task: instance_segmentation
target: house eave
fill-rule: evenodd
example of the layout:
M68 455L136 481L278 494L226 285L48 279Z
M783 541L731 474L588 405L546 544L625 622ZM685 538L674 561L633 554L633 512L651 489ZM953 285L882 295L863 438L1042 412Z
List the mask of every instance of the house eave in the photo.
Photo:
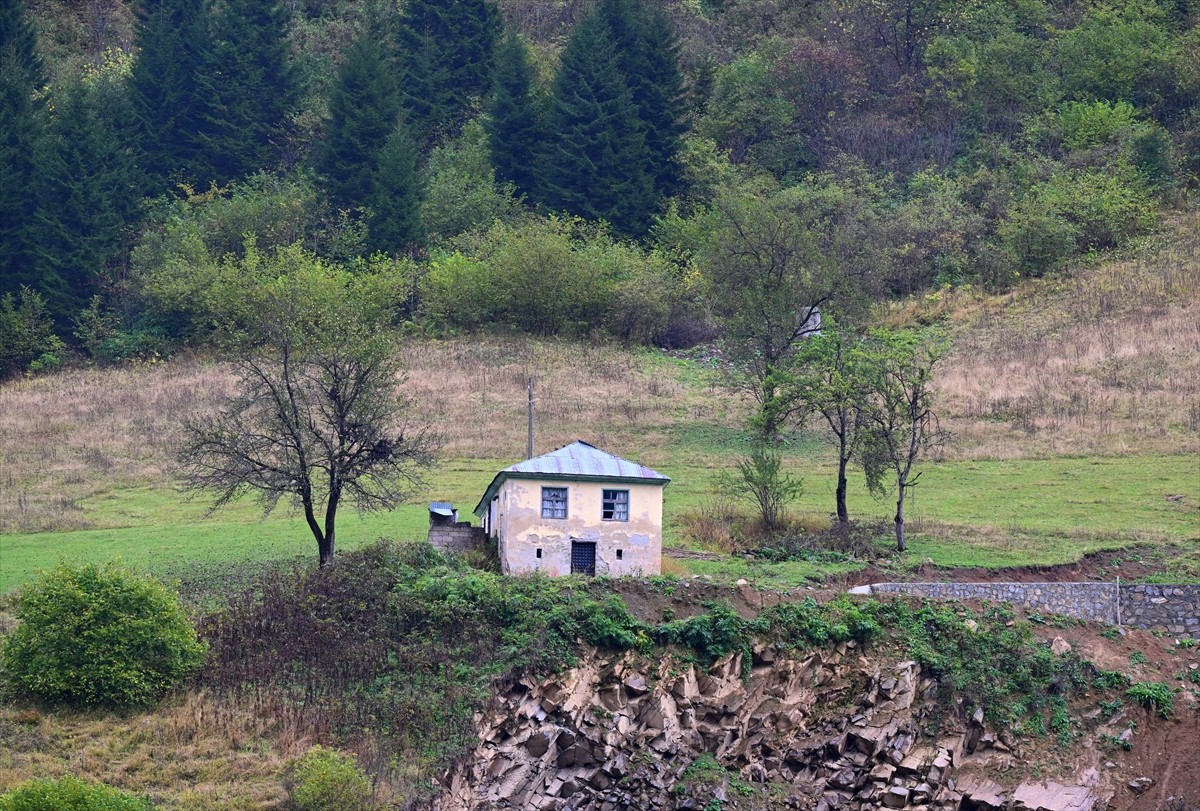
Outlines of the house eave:
M597 482L622 484L653 485L664 487L672 480L668 477L654 478L552 473L531 473L502 471L495 476L473 513L481 519L487 510L489 504L505 481L510 480L550 481L565 482Z

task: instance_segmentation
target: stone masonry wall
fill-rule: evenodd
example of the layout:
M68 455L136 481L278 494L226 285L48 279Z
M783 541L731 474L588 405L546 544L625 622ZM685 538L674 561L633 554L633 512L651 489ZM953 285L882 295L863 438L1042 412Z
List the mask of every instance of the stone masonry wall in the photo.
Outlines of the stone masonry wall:
M937 599L980 600L1007 602L1040 612L1060 614L1086 620L1145 629L1160 629L1170 633L1200 638L1200 585L1125 584L1074 582L1045 583L879 583L869 586L871 594L900 593Z
M467 522L460 522L456 524L446 524L430 526L428 538L430 544L440 551L447 552L462 553L481 545L486 541L486 536L481 527L475 527Z
M1111 625L1117 622L1117 585L1109 583L878 583L871 586L872 593L901 593L940 599L971 599L1007 602L1040 612L1060 614Z
M1162 630L1174 634L1200 638L1200 585L1136 584L1123 584L1120 588L1120 599L1121 623L1133 627Z

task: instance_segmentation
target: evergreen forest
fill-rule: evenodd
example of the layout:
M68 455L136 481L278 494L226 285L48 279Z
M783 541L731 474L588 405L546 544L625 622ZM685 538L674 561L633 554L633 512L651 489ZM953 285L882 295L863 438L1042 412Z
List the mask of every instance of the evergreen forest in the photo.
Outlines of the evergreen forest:
M106 2L0 0L0 371L11 374L82 358L103 363L166 355L184 346L217 349L252 327L254 289L282 275L337 272L378 281L393 301L392 323L420 334L443 335L482 330L575 336L605 335L633 344L685 347L722 336L765 358L787 350L797 312L861 326L878 301L971 284L994 292L1128 245L1186 202L1200 175L1200 5L1193 0L978 0L652 0L293 0L151 0Z

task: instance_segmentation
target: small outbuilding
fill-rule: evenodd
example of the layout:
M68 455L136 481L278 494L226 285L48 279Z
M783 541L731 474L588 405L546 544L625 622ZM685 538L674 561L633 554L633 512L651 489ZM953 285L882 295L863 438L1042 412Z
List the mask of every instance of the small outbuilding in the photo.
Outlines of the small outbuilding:
M475 510L487 535L496 541L503 573L512 574L540 571L552 576L569 574L646 575L661 573L663 489L671 480L665 475L578 441L504 469L495 476Z

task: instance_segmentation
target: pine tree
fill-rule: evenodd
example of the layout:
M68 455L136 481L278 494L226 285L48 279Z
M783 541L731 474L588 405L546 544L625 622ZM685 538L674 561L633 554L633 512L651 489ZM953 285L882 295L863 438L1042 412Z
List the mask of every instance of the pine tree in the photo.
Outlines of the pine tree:
M10 47L0 50L0 294L18 292L22 286L44 291L37 254L36 220L40 206L39 191L44 182L40 169L45 150L44 107L35 98L35 86L27 60L22 59L19 48Z
M45 78L35 33L23 15L23 3L0 0L0 294L19 292L22 287L28 287L43 295L61 321L67 306L66 285L41 248L45 237L46 214L51 210L52 175L56 158L47 129L47 112L41 91Z
M681 180L681 168L676 160L681 138L686 129L684 122L685 102L683 77L678 65L679 46L667 15L660 7L643 4L634 0L602 0L600 10L612 30L618 53L618 63L630 89L631 97L644 128L656 193L661 197L670 196L678 191Z
M400 21L399 41L403 70L402 88L410 122L420 141L430 143L444 136L452 136L469 115L474 99L484 99L490 90L494 51L503 25L493 0L409 0Z
M533 90L534 72L525 46L516 34L510 34L497 49L493 89L488 101L487 135L492 162L498 180L512 182L518 192L532 197L536 187L535 160L544 140L544 130Z
M119 252L125 230L138 217L140 179L125 122L133 114L125 86L116 78L102 77L89 83L73 82L65 85L55 94L52 128L55 156L50 196L52 203L39 222L42 239L39 248L47 264L56 267L64 285L64 297L55 306L61 315L76 315L95 292L99 280Z
M144 0L135 30L139 52L129 79L140 128L139 141L143 169L147 176L151 193L162 191L172 182L183 179L203 183L213 179L203 156L203 141L209 125L210 87L203 77L212 64L212 48L204 0Z
M200 79L200 89L210 100L204 112L205 126L198 139L203 169L198 174L214 178L221 183L242 177L266 166L277 151L282 126L297 101L297 87L290 64L286 14L280 4L264 0L224 0L212 20L212 46Z
M373 180L373 187L370 200L369 240L372 248L391 254L400 253L422 242L423 234L420 212L423 195L423 189L418 169L419 151L406 125L400 122L396 127L380 153Z
M331 93L324 141L317 165L334 204L343 207L369 204L375 199L374 186L380 156L396 128L401 104L394 76L393 62L378 32L369 31L357 38L350 48Z
M24 12L25 0L0 0L0 54L5 54L15 60L14 64L19 66L26 72L28 80L36 87L41 87L46 81L44 66L38 49L36 32Z
M617 50L610 27L601 14L593 11L576 25L565 47L554 85L549 131L554 134L543 149L538 162L538 200L548 207L589 218L606 219L620 232L638 236L647 230L654 207L653 186L643 128L617 61Z

